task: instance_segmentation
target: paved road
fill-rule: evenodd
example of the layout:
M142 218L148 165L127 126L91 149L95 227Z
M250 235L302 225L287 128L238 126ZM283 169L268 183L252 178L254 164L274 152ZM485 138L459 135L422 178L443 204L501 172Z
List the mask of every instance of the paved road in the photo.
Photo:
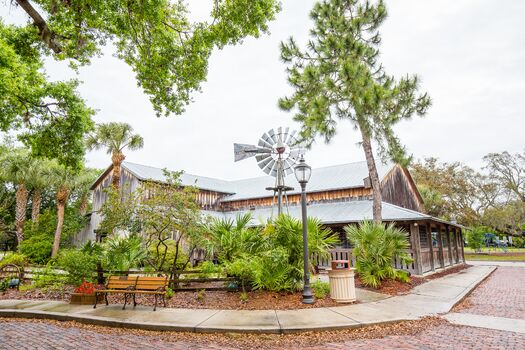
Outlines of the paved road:
M65 328L52 322L9 321L0 323L0 349L144 349L148 348L163 349L218 349L227 350L228 346L214 344L214 336L205 339L202 335L189 335L176 339L162 338L146 334L133 334L129 331L111 332L72 327ZM328 335L326 342L309 349L364 349L368 350L379 349L525 349L525 334L491 329L470 327L450 324L442 324L413 335L388 336L380 339L364 339L341 342L331 342ZM499 267L497 271L473 292L455 312L467 314L504 317L510 319L525 319L525 268ZM251 348L266 348L265 343L269 336L249 337L254 339ZM304 348L304 344L296 344L288 342L282 344L282 348ZM280 344L273 340L272 344ZM235 344L234 338L231 345Z

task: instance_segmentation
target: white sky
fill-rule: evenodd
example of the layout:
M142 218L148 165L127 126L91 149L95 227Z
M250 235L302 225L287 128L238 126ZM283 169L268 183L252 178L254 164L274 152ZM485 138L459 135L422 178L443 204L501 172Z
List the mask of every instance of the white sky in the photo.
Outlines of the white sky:
M497 2L485 0L387 0L389 17L381 30L383 39L382 60L388 73L398 76L415 73L421 77L423 90L428 91L433 100L433 106L425 118L402 123L396 129L402 141L416 158L435 156L444 161L461 161L475 167L481 166L481 157L487 153L507 150L513 153L524 150L525 122L522 105L525 98L525 27L523 23L525 0L505 0ZM202 86L203 92L194 95L194 102L181 117L156 118L147 98L136 85L132 71L126 64L113 57L111 48L106 48L104 57L93 60L91 66L82 68L78 78L83 81L80 91L91 107L98 109L95 122L117 121L130 123L144 138L146 146L141 150L127 153L127 161L176 170L182 169L189 173L227 179L234 179L264 175L253 159L233 163L233 142L256 143L263 131L280 126L294 126L290 115L277 109L277 99L290 93L283 66L279 59L278 43L292 35L301 44L305 43L311 23L308 16L314 0L284 0L282 11L270 26L271 34L257 39L246 39L244 44L214 52L210 62L208 79ZM319 140L306 155L307 162L314 167L326 166L365 159L362 150L356 146L360 136L343 120L339 125L338 133L329 146ZM7 22L19 21L24 18L23 10L8 6L9 0L0 3L0 16ZM50 62L47 71L52 79L61 79L75 76L63 63ZM101 151L87 154L88 166L103 168L109 164L109 156ZM194 1L189 5L196 17L206 16L213 1Z

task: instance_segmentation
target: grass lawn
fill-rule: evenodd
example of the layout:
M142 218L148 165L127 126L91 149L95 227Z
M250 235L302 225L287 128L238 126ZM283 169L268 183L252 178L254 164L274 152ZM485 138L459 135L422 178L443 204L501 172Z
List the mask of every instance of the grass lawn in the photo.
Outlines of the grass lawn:
M500 254L496 255L492 254L486 255L488 254L468 254L465 250L465 258L467 261L469 260L488 261L524 261L525 263L525 253L519 254Z
M489 249L487 248L483 248L481 253L504 253L502 249L498 248L497 249L493 248ZM507 249L508 253L525 253L525 248L515 248L511 247ZM473 249L466 247L464 248L465 254L477 254Z

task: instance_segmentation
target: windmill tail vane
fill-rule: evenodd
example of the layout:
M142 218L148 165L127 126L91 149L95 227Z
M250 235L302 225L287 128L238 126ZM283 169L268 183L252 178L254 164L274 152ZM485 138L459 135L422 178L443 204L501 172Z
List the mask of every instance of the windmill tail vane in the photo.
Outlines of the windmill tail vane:
M246 159L254 156L258 165L265 173L276 178L275 186L266 188L266 189L274 192L274 201L277 194L278 214L281 214L282 210L283 196L287 199L286 192L294 189L286 186L284 180L286 175L291 174L294 166L299 160L304 153L304 145L299 141L297 131L280 127L276 129L271 129L262 135L256 145L234 143L234 162Z

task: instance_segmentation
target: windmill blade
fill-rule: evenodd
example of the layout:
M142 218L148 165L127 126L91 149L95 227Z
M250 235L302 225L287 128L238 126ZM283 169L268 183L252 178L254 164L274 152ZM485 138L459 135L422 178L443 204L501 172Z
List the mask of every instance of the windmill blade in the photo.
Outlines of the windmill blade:
M259 143L260 146L262 146L261 144L261 140L264 144L264 147L267 147L272 148L275 143L275 141L266 133L264 133L261 137Z
M270 174L276 162L273 158L270 158L269 162L265 165L262 169L265 173ZM261 164L258 165L261 166Z
M270 138L272 139L274 144L277 143L278 143L278 138L274 130L275 129L270 129L267 133Z
M268 158L271 158L271 153L262 153L264 154L259 154L255 156L256 160L258 163Z
M289 144L289 127L286 127L283 133L283 143L288 144Z
M273 158L272 157L268 157L262 160L262 161L258 163L258 165L264 172L264 169L272 160L273 162Z
M271 149L267 148L258 147L253 145L244 144L240 144L234 143L234 160L235 162L254 156L258 154L264 153L271 154Z

